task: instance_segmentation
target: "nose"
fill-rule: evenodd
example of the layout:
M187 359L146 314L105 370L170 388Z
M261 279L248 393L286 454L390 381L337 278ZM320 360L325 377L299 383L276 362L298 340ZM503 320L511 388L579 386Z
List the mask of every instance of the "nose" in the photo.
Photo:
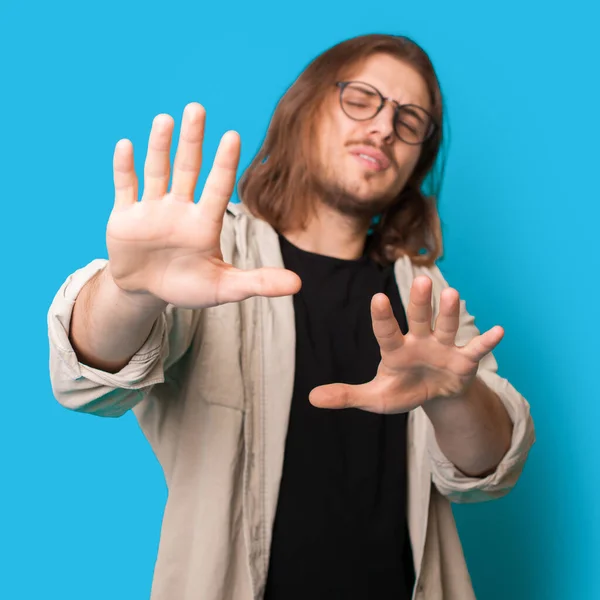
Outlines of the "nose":
M392 142L395 138L395 134L393 122L395 113L395 107L389 102L386 103L375 117L372 118L368 123L368 130L370 135L381 137L381 141L388 143Z

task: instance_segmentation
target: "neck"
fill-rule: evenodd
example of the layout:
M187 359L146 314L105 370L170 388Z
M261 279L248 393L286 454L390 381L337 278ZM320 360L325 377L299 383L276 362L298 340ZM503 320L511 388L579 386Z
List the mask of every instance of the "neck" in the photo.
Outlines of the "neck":
M360 258L363 254L366 237L370 226L370 221L346 216L333 209L326 206L321 206L311 217L304 230L291 228L280 233L293 244L304 251L347 260L354 260Z

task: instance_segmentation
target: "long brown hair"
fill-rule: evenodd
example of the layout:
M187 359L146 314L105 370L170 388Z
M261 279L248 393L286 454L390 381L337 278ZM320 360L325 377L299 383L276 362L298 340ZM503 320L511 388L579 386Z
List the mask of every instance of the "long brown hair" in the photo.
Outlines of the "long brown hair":
M312 198L314 187L310 162L310 142L314 135L320 109L332 86L343 77L346 72L371 55L381 53L393 56L412 66L424 78L431 97L431 112L437 124L436 132L422 145L420 157L409 179L395 202L381 215L378 223L374 225L369 250L370 255L380 264L388 264L405 254L415 263L430 266L442 255L442 235L437 203L443 172L444 161L436 161L442 145L443 113L441 90L432 63L423 49L408 37L380 34L370 34L349 39L330 48L313 60L279 101L262 146L240 180L239 196L250 212L266 221L280 232L291 226L305 225L314 207L297 202L297 198ZM422 187L428 176L427 182L432 193L428 194Z

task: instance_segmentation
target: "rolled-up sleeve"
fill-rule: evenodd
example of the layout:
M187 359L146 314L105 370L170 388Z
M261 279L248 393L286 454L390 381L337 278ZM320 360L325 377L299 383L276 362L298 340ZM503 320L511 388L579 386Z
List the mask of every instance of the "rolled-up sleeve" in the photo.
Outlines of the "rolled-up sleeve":
M54 396L59 403L69 409L106 417L119 417L140 402L153 386L165 380L165 369L182 355L190 344L193 331L194 311L167 306L154 324L147 339L139 350L118 373L110 373L90 367L80 362L69 340L70 321L76 299L84 285L108 263L105 259L96 259L68 277L55 295L48 312L49 362L51 383Z
M535 441L535 432L529 404L521 394L504 378L498 374L498 363L491 352L480 363L477 375L501 400L513 424L511 446L493 473L481 478L466 476L443 454L437 442L433 426L429 423L427 435L427 446L429 454L433 481L439 492L453 502L464 503L486 501L504 496L514 487L522 471L530 449ZM474 317L467 312L465 301L461 300L460 320L456 342L457 346L463 346L480 333L476 326ZM437 267L430 274L434 284L434 304L439 298L439 292L448 285Z

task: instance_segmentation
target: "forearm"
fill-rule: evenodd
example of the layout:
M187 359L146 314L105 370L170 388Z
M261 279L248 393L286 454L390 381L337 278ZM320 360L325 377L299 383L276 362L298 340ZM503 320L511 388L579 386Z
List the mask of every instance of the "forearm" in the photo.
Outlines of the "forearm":
M154 323L166 306L164 302L152 297L140 294L129 294L120 289L114 282L110 274L110 264L84 285L77 298L72 313L70 329L70 340L80 362L92 367L113 373L117 372L126 365L147 339Z
M480 477L492 472L509 449L512 435L512 422L500 398L477 376L466 393L461 397L449 399L434 399L422 406L433 425L437 442L445 456L462 472L467 476Z

